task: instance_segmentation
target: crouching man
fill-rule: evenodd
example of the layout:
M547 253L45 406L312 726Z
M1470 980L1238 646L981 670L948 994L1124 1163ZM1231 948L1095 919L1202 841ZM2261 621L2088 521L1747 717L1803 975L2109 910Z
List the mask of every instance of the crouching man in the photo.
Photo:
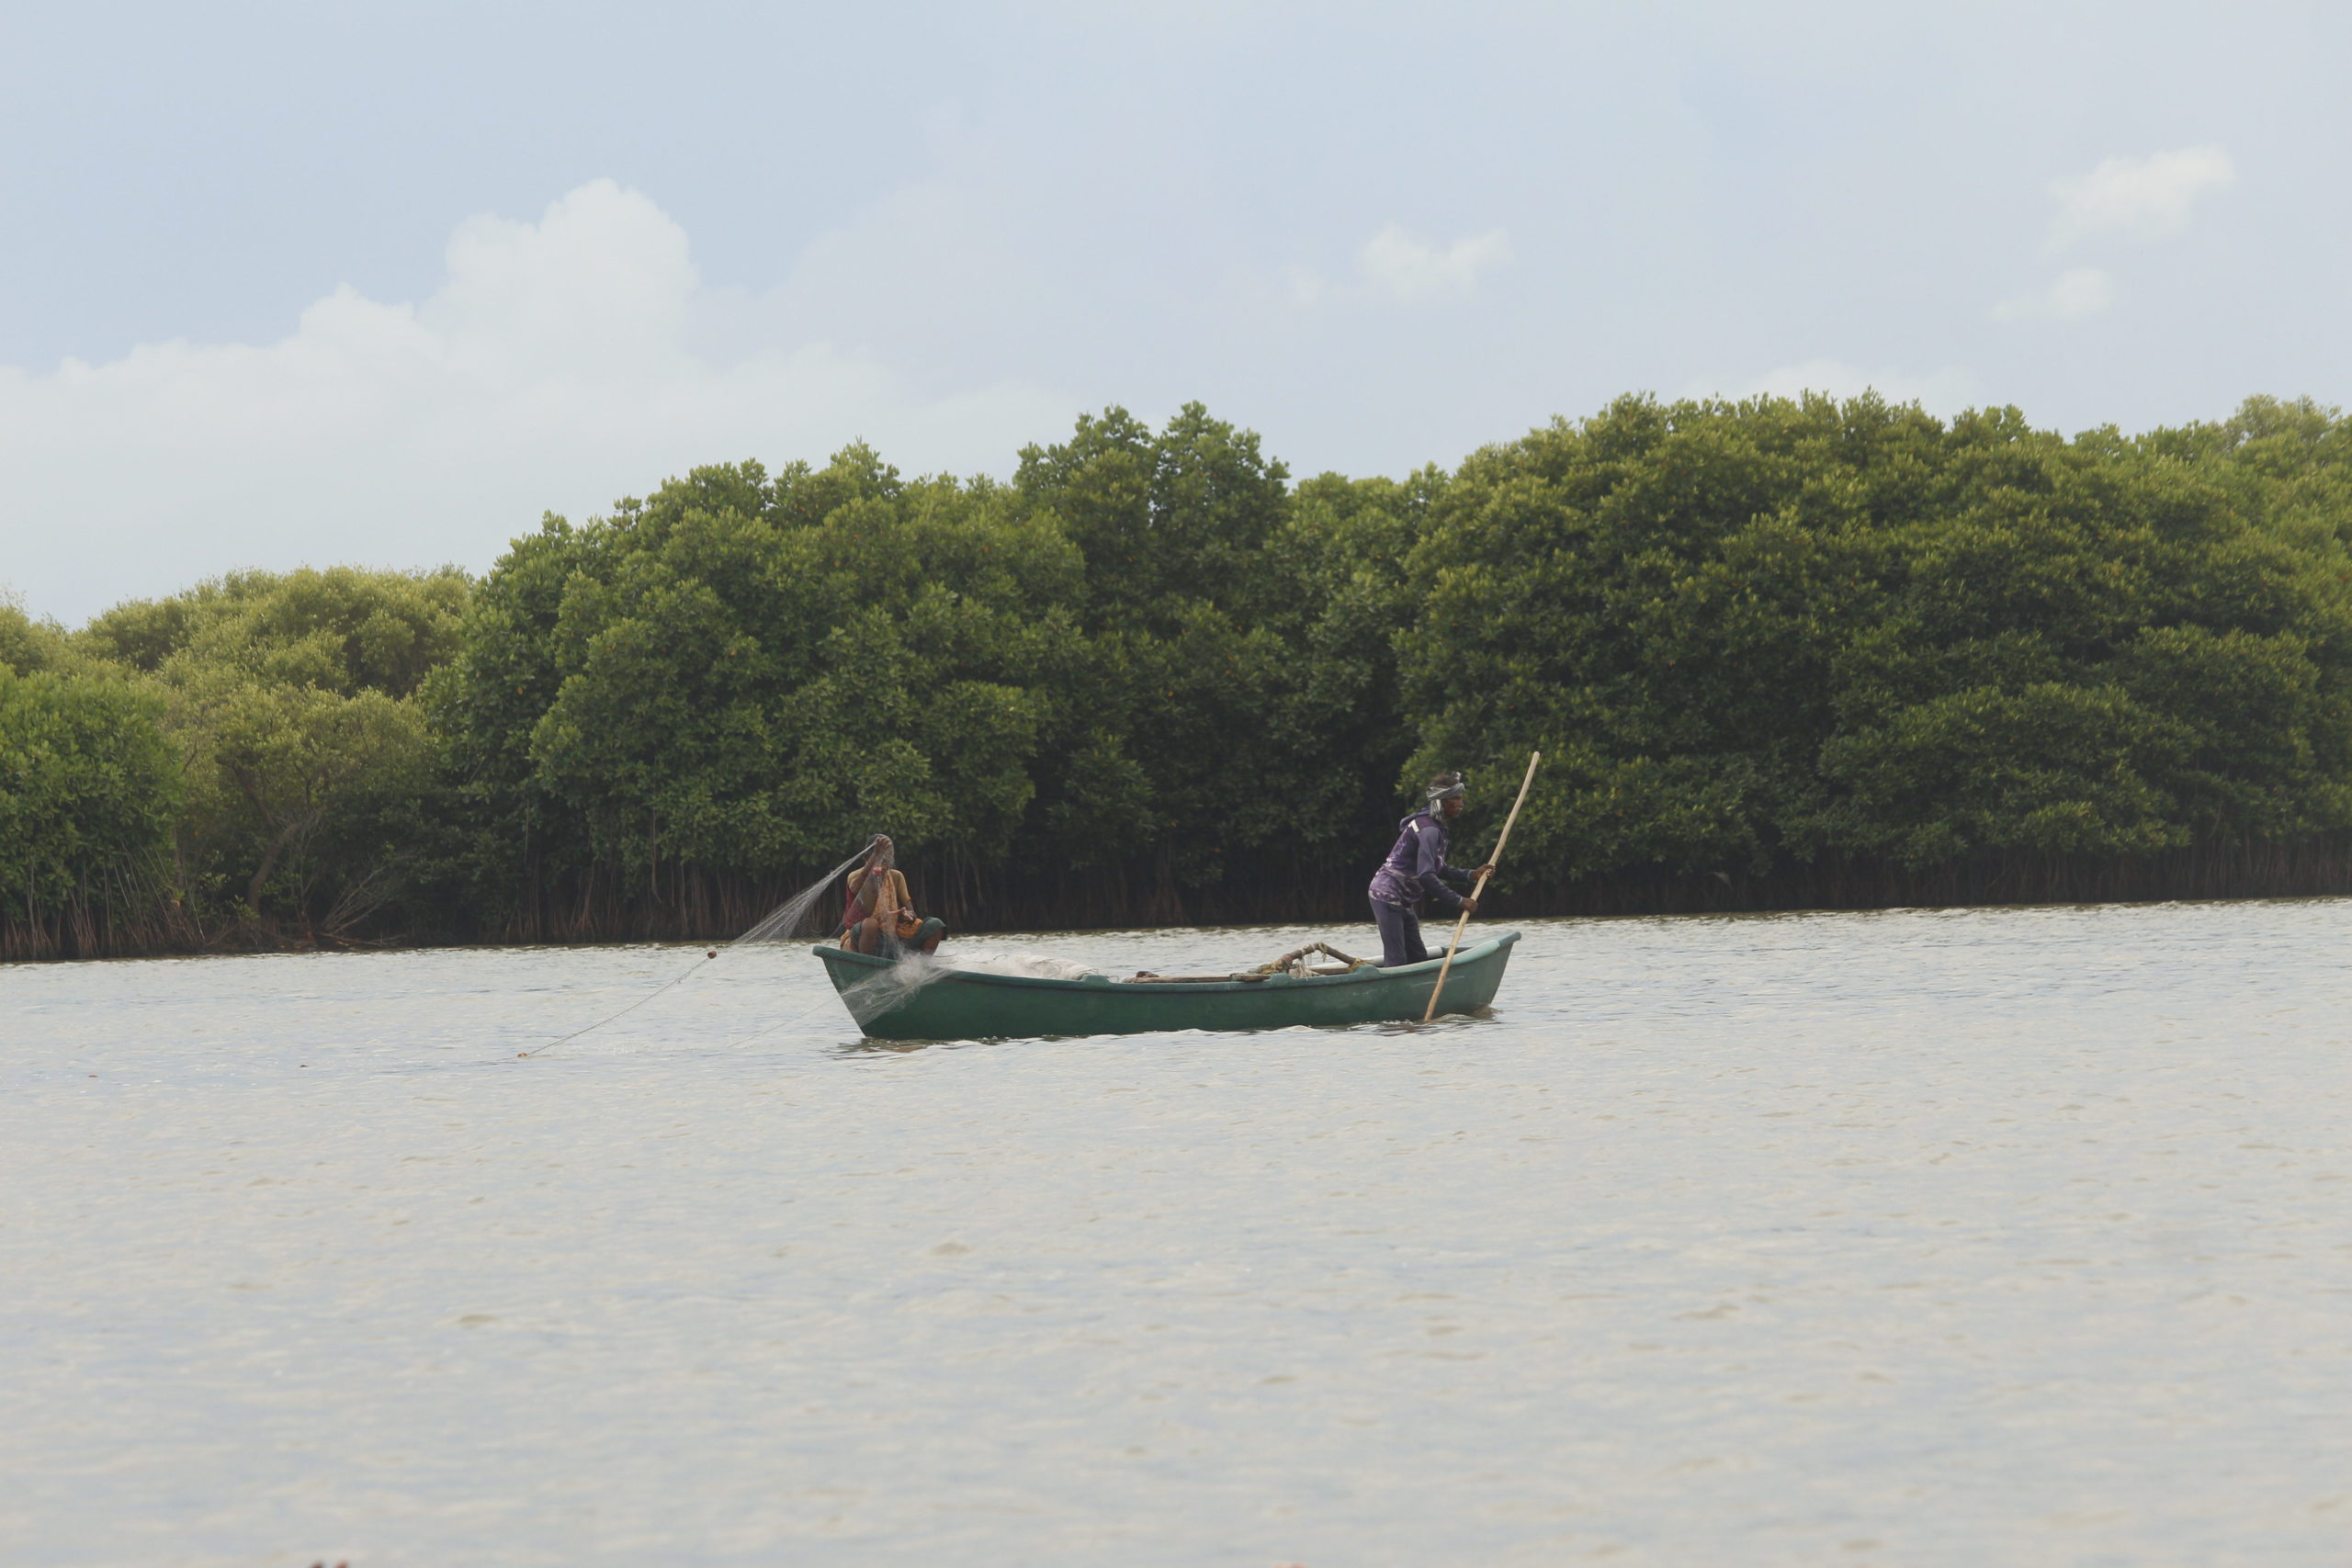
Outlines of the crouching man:
M944 935L944 921L937 917L922 918L915 910L904 874L895 868L894 842L885 834L876 838L864 865L849 874L840 946L849 950L895 960L912 951L926 954L935 952Z

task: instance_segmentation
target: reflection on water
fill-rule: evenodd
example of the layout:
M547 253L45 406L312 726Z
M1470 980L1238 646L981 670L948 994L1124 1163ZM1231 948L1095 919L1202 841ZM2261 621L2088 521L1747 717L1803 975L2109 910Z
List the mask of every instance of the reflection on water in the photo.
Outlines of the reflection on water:
M1531 924L1491 1015L1430 1026L867 1047L804 950L740 948L620 1022L530 1061L514 1054L611 1012L678 972L682 947L249 957L0 969L0 1558L10 1563L1205 1563L1899 1562L2343 1562L2352 1534L2352 901ZM1027 937L1022 944L1118 973L1221 964L1340 931Z

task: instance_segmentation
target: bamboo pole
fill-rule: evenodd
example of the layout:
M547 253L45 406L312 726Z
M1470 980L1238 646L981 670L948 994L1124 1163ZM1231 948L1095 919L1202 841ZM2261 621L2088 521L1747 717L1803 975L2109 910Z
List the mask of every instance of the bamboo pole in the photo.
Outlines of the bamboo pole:
M1540 751L1531 752L1531 759L1521 790L1498 838L1496 847L1487 862L1470 897L1474 903L1482 894L1492 869L1498 865L1510 831L1525 798L1541 757ZM1434 1017L1447 976L1463 935L1470 911L1465 908L1459 919L1422 1021L1426 1024Z

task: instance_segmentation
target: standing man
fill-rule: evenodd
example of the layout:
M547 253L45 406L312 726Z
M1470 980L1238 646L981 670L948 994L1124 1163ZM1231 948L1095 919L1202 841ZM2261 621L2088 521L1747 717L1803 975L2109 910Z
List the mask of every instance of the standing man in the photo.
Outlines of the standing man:
M1396 842L1371 882L1368 891L1374 920L1382 938L1384 968L1425 961L1430 956L1422 941L1417 905L1424 898L1433 900L1446 912L1476 912L1477 900L1456 894L1454 888L1474 886L1478 875L1491 874L1491 865L1469 873L1446 864L1450 827L1464 808L1466 781L1456 772L1438 773L1428 784L1426 809L1402 820Z

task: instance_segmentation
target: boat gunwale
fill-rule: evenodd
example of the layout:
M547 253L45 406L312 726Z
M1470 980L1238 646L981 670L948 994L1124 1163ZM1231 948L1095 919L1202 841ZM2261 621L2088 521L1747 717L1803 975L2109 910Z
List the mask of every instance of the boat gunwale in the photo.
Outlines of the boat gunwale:
M1257 981L1227 980L1137 982L1101 976L1074 980L944 968L938 983L948 981L1101 994L1130 986L1128 994L1177 995L1209 993L1225 994L1261 989L1269 986L1291 987L1360 984L1406 978L1438 969L1445 962L1442 955L1413 964L1388 968L1372 964L1342 975L1298 976L1275 973ZM809 950L824 962L882 974L897 966L892 961L825 943L816 943ZM1521 934L1516 928L1504 931L1454 953L1452 963L1457 970L1494 950L1517 942Z

